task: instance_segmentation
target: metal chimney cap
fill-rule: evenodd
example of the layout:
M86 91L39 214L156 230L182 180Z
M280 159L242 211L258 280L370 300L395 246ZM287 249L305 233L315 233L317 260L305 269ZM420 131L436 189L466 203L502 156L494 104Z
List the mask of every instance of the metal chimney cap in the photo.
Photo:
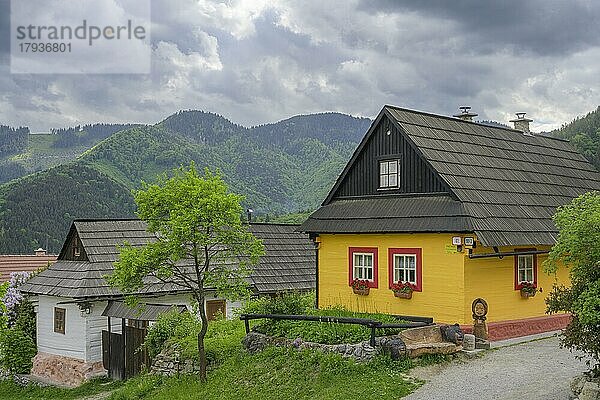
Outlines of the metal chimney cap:
M515 122L522 121L531 122L534 120L527 118L525 118L526 112L518 112L514 114L518 117L515 119L509 121L511 122Z
M455 114L452 116L466 121L472 121L473 117L475 117L479 115L476 113L471 112L471 107L469 106L461 106L458 108L462 111L461 112L457 114Z

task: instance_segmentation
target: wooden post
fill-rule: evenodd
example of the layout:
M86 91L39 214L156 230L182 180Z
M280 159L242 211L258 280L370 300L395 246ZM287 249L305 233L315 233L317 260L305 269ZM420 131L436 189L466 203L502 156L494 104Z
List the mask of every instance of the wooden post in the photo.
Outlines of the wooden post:
M126 357L126 348L127 342L125 318L122 318L122 327L121 325L122 332L121 332L123 339L123 358L122 375L122 379L126 381L126 366L127 362Z
M374 324L371 324L370 329L371 327L370 343L371 347L375 348L375 340L376 332L376 328Z
M244 319L245 327L246 334L248 334L250 331L249 325L249 321L246 317L246 319Z

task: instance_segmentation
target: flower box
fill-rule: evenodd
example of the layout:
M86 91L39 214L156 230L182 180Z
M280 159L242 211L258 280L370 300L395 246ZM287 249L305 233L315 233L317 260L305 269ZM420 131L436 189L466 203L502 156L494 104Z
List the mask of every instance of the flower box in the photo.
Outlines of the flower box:
M409 282L403 282L399 281L391 284L390 288L393 292L395 297L399 298L410 299L412 298L412 291L416 290L416 286Z
M537 292L533 292L526 290L521 289L520 292L522 298L527 298L534 297L536 293Z
M537 288L535 284L530 282L520 282L520 293L522 298L527 298L534 297L537 291Z
M366 296L367 295L369 295L370 289L369 287L363 288L359 288L353 287L353 290L354 294Z
M410 299L412 298L412 292L413 292L412 290L407 292L399 291L393 291L395 297L399 298Z

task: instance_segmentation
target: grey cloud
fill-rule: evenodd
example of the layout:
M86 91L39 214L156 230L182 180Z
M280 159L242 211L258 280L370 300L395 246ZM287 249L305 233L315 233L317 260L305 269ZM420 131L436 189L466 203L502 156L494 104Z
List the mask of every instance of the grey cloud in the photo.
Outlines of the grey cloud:
M539 55L550 56L568 54L600 44L600 9L594 0L577 0L573 1L551 0L532 0L480 1L472 0L450 1L441 0L425 1L397 0L363 0L359 9L369 12L386 12L391 13L414 12L424 19L433 17L450 20L459 24L463 34L472 48L489 53L493 53L504 48L520 52L528 52Z

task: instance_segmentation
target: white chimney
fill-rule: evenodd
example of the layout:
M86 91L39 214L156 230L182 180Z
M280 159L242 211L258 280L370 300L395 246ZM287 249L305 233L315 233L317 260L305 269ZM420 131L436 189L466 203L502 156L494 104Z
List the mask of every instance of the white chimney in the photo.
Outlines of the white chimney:
M461 119L465 121L473 121L474 116L475 117L479 115L478 114L471 112L471 107L469 106L461 106L458 108L462 111L460 113L453 115L455 117Z
M530 130L530 126L528 125L534 120L527 118L525 118L526 113L524 112L517 112L516 114L517 118L509 121L514 123L514 129L522 132L526 135L531 136L533 136Z
M41 248L36 249L35 251L35 255L38 256L46 256L46 250L40 247Z

